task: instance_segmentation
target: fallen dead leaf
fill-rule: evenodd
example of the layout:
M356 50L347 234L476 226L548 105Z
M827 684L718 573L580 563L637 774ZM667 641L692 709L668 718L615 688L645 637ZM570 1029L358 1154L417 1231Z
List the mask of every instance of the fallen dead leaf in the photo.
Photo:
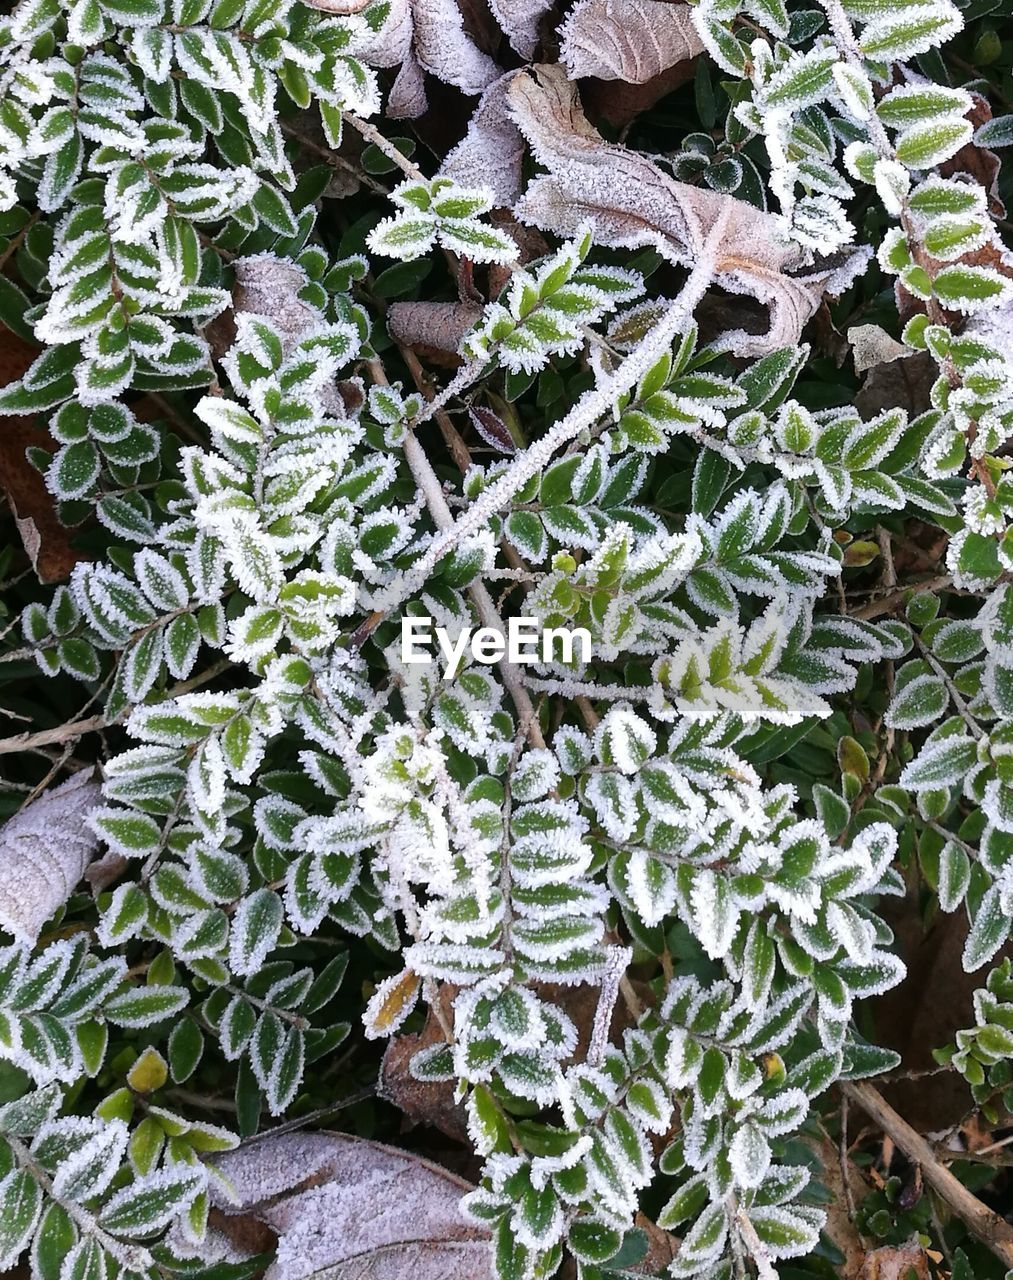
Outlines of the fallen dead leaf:
M55 450L57 446L47 432L36 426L34 417L2 416L0 420L0 487L10 504L25 552L40 581L49 584L67 579L74 564L88 557L73 546L74 531L61 524L56 512L56 504L41 475L26 457L26 450L32 446ZM37 348L5 329L0 348L0 386L21 378L38 354Z
M432 351L445 354L450 352L456 357L462 338L474 325L482 313L482 307L472 302L408 302L391 304L387 313L387 324L390 335L398 342L411 347L420 355L425 355ZM455 358L453 364L460 364L459 358Z
M693 24L690 5L659 0L578 0L560 29L560 59L572 78L588 77L637 85L645 84L674 66L689 60L702 52L704 47Z
M543 17L553 8L553 0L490 0L490 10L514 49L525 59L533 58L538 46Z
M321 1274L332 1280L492 1280L487 1232L465 1221L458 1203L471 1186L448 1171L413 1154L342 1134L321 1132L268 1135L219 1156L214 1163L235 1189L237 1203L229 1204L217 1194L221 1231L234 1244L233 1228L253 1220L268 1226L278 1239L276 1258L266 1272L266 1280L301 1280Z
M814 313L826 293L842 293L868 257L856 252L806 268L796 247L779 243L777 219L739 199L675 181L643 154L604 141L584 116L575 87L559 66L539 66L512 79L507 92L511 113L537 160L549 173L532 179L514 210L522 220L561 235L571 235L586 219L594 222L596 242L614 248L654 247L671 261L685 265L696 261L717 218L727 216L726 229L717 253L716 282L733 293L752 295L768 308L768 332L758 335L738 329L724 335L723 346L737 355L757 355L799 343L803 325Z
M456 1101L454 1081L422 1082L415 1079L410 1072L410 1060L420 1050L445 1041L444 1033L439 1021L430 1008L422 1032L401 1034L392 1038L384 1054L377 1087L378 1095L398 1107L410 1122L434 1127L455 1141L468 1144L467 1119L463 1105ZM446 1021L453 1022L452 1006L456 988L444 983L440 989L440 998Z
M863 1268L859 1274L859 1280L929 1280L928 1257L924 1249L914 1244L900 1247L889 1247L878 1249L867 1255Z
M855 370L859 373L878 365L906 357L911 349L894 339L880 326L873 324L863 324L850 328L847 332L847 337L852 347Z
M440 169L441 175L450 177L464 187L485 186L492 191L496 206L511 207L519 197L522 187L522 167L525 150L524 141L509 112L505 91L518 72L509 72L496 80L486 88L472 115L465 137L449 152Z
M467 28L476 26L473 16L454 0L392 0L385 20L376 32L357 39L356 55L369 64L381 67L400 67L388 101L387 114L394 118L415 118L425 111L427 103L422 72L426 72L469 95L477 95L501 75L501 69L472 37Z
M70 897L98 847L98 839L84 822L89 812L99 804L102 795L99 784L91 780L92 771L87 768L23 808L0 828L0 926L18 941L33 945L44 925Z

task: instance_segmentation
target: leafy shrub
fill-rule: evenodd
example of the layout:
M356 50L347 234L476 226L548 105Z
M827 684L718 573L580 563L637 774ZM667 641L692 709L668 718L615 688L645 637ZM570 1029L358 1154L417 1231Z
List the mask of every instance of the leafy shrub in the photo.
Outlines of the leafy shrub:
M0 1258L7 1269L26 1251L38 1280L257 1272L224 1248L212 1207L259 1202L241 1178L255 1136L321 1123L377 1071L370 1039L414 1046L405 1080L464 1113L477 1179L461 1202L499 1280L629 1273L643 1255L644 1225L673 1248L653 1269L692 1279L821 1275L841 1261L827 1235L818 1145L841 1093L863 1103L914 1161L894 1112L852 1083L897 1067L900 1055L869 1042L875 1000L905 979L891 924L900 910L967 914L964 968L974 974L998 957L1013 928L1013 498L1006 455L1013 426L1009 280L991 146L1013 140L948 47L965 22L950 0L904 5L577 0L568 13L492 0L495 27L449 1L21 0L0 24L0 310L29 355L0 394L19 484L41 472L47 503L10 488L24 546L4 552L11 620L1 659L19 708L36 700L37 728L0 746L17 753L0 840ZM1009 958L976 982L973 1016L939 1060L965 1077L986 1121L1011 1108L1013 997ZM519 616L587 633L592 651L490 666L441 650L427 666L404 661L401 621L430 616L451 638ZM1001 1274L979 1244L926 1218L917 1225L940 1275ZM630 118L588 121L576 88L591 77L634 94ZM894 328L849 326L871 372L856 402L838 331L860 316ZM950 1207L1010 1267L1013 1233L984 1227L965 1196ZM22 564L58 538L71 563L44 589ZM448 87L479 102L449 147ZM441 125L391 137L370 120L383 114ZM875 1233L899 1245L910 1232L883 1207ZM919 368L921 404L889 376ZM385 1112L349 1113L370 1134ZM64 767L72 782L36 799Z

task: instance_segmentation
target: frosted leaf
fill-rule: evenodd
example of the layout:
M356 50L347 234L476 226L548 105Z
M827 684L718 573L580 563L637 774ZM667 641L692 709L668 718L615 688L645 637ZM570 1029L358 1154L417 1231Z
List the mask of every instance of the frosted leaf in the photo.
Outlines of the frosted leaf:
M553 7L551 0L489 0L493 15L508 38L513 48L525 59L532 59L536 53L542 19Z
M0 925L18 941L34 944L42 928L72 893L98 848L98 838L86 823L89 812L98 806L101 798L100 784L91 780L91 770L83 770L66 782L46 792L0 827Z
M384 979L379 985L368 1003L363 1015L363 1020L366 1037L371 1039L394 1034L414 1010L421 987L420 979L408 969Z
M655 749L657 741L656 735L647 722L638 715L627 705L617 705L610 709L597 728L595 736L595 749L601 759L607 763L614 763L621 773L629 775L635 774Z
M522 187L522 168L525 144L507 109L506 91L516 72L509 72L496 80L486 88L471 118L466 136L448 153L438 172L464 187L487 186L493 194L495 207L512 206L520 195Z
M592 218L596 242L615 248L653 247L672 261L689 264L699 259L707 234L720 214L730 215L716 257L716 281L732 292L751 294L770 309L770 329L763 336L735 330L722 335L721 346L740 355L756 355L798 344L802 327L819 305L824 293L846 287L837 266L787 274L801 265L800 249L783 241L779 220L740 199L675 181L649 159L620 145L606 143L584 117L574 88L559 67L540 66L534 73L519 74L509 85L508 98L514 120L550 176L533 178L515 209L521 220L562 235L572 235L581 221Z
M252 1214L279 1235L277 1256L267 1271L267 1280L302 1280L324 1271L334 1280L353 1280L367 1272L377 1280L492 1280L487 1230L467 1222L459 1207L461 1196L473 1188L445 1170L418 1157L378 1144L336 1134L296 1133L264 1138L216 1158L215 1167L235 1192L233 1202L211 1191L224 1214Z
M97 1121L97 1132L62 1161L53 1180L53 1196L82 1202L101 1194L109 1185L119 1168L125 1153L128 1134L123 1120ZM35 1144L45 1135L42 1130ZM59 1126L62 1122L56 1121L54 1125Z
M273 891L263 888L242 899L233 917L230 940L230 966L237 975L248 975L257 973L275 944L282 925L283 911L281 900Z
M747 1121L735 1134L729 1147L728 1156L733 1176L740 1187L751 1189L761 1186L770 1166L771 1152L767 1139L757 1126Z
M477 46L465 31L462 14L455 0L412 0L415 57L421 67L441 80L471 95L478 94L502 74L495 62Z
M691 17L689 4L665 3L660 0L578 0L561 27L561 60L572 78L591 76L606 80L618 80L632 84L643 84L675 65L699 55L704 48Z

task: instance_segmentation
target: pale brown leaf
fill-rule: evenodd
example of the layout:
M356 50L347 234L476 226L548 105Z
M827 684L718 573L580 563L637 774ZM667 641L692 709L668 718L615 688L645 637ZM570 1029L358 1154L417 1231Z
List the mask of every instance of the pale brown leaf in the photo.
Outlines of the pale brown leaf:
M307 6L329 14L344 16L356 15L367 8L371 0L304 0Z
M390 119L416 119L425 113L428 106L424 73L413 53L409 51L401 65L388 98L386 114Z
M534 55L538 45L542 17L552 8L552 0L490 0L490 7L494 16L515 50L525 59L531 59Z
M487 87L472 115L466 135L444 160L439 172L466 187L486 186L492 189L496 206L512 206L519 197L522 187L522 166L525 149L524 141L508 110L505 92L518 72L508 72Z
M482 306L472 302L415 302L393 303L388 309L387 322L388 331L397 342L413 347L457 353L462 339L482 315Z
M875 1250L867 1255L862 1269L859 1275L859 1280L929 1280L928 1256L921 1246L913 1244L900 1247L887 1247Z
M561 60L572 78L591 76L602 79L642 85L675 65L695 57L704 47L692 23L690 5L659 0L578 0L561 28Z
M413 30L413 20L410 0L390 0L390 6L386 17L378 30L357 35L355 48L356 56L373 66L388 67L400 65L409 54L411 46Z
M863 324L850 328L847 332L847 337L852 347L853 357L856 373L905 357L910 353L910 348L892 338L882 327L874 324Z
M216 1159L216 1165L236 1191L237 1203L230 1205L220 1198L219 1206L228 1216L255 1217L278 1235L277 1254L265 1280L306 1280L314 1275L332 1280L491 1280L488 1234L465 1221L458 1205L470 1185L445 1170L410 1153L338 1133L290 1133L253 1141Z
M720 213L729 215L716 259L716 281L730 292L754 296L769 309L769 328L763 335L736 330L723 334L721 347L740 355L758 355L798 343L803 325L814 313L825 293L844 289L868 256L846 255L839 261L805 267L798 247L780 241L778 219L739 199L676 181L644 155L604 141L583 114L576 91L559 66L539 66L514 78L506 92L511 113L539 163L550 172L531 181L515 208L518 218L560 235L572 235L583 221L592 220L597 243L618 248L654 247L672 262L688 265L697 260Z
M501 71L492 58L482 51L465 31L463 15L455 0L412 0L415 57L424 70L469 95L477 95L501 75Z
M0 828L0 926L18 941L33 945L44 925L70 897L97 849L98 840L85 821L87 814L101 802L101 786L91 780L91 769L86 769L25 807Z

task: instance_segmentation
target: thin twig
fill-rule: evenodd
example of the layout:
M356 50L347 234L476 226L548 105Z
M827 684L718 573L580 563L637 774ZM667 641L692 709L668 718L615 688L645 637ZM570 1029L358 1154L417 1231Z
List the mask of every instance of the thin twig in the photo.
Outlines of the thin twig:
M0 740L0 755L34 750L40 747L63 743L77 739L89 733L111 727L122 722L130 712L128 707L118 716L110 720L101 714L69 722L56 727L31 734L23 733ZM167 696L171 698L184 694L215 678L233 664L227 659L223 659L203 673L172 688Z
M973 1235L989 1248L1007 1269L1013 1267L1013 1226L1004 1218L977 1199L937 1158L930 1144L889 1105L874 1087L864 1082L843 1082L840 1087L845 1096L862 1108L891 1139L909 1160L920 1165L924 1181L937 1192Z
M355 639L360 643L393 610L425 582L439 561L460 542L485 527L491 518L509 503L513 496L550 461L556 452L587 429L641 379L662 352L685 327L713 279L716 268L716 256L730 211L724 209L709 233L699 259L674 302L616 370L582 395L572 409L539 439L515 457L508 470L479 495L469 509L447 525L408 571L388 589L383 610L377 610L356 630Z

